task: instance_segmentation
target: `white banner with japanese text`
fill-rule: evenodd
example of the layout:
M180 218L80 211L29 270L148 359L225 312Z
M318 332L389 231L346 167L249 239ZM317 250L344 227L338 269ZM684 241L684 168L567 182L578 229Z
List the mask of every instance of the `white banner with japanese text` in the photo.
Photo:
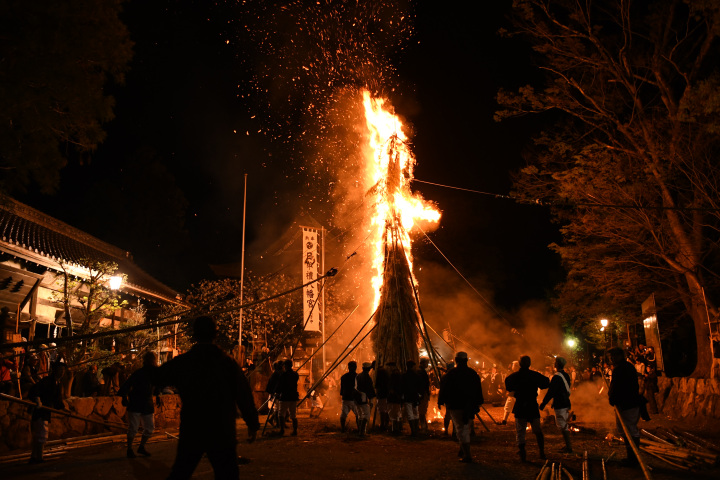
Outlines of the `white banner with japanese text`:
M302 264L303 284L307 283L318 278L319 260L319 253L318 249L319 233L317 229L306 227L302 227ZM320 281L307 286L303 290L303 302L304 322L306 320L305 331L312 331L316 332L320 331L320 314L321 310L320 297Z

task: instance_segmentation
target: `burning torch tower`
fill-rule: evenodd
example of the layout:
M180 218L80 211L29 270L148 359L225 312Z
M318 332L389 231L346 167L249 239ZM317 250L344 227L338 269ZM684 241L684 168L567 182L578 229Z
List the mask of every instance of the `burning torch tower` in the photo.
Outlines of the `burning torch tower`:
M380 366L393 361L403 370L406 360L418 361L418 346L422 325L417 302L416 284L412 271L411 240L409 232L418 219L437 223L440 216L439 212L410 191L409 185L412 179L415 159L407 145L400 121L395 115L383 109L383 100L371 99L369 93L365 92L364 101L367 124L371 135L370 144L373 157L372 187L368 194L375 198L373 223L376 233L376 246L374 264L376 275L373 281L376 291L375 329L372 336L376 358Z

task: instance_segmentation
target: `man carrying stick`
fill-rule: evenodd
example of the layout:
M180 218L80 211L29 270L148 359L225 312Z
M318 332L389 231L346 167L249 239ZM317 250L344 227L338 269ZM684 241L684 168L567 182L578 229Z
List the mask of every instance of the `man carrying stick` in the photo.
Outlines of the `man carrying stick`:
M621 463L632 468L638 466L638 460L630 444L632 440L639 449L640 441L640 433L637 425L640 417L640 407L644 399L640 397L637 371L626 359L625 350L616 347L609 351L610 359L613 367L612 372L612 377L609 387L609 404L617 408L619 416L616 420L617 427L625 440L627 458ZM624 423L631 438L630 439L625 435L622 423Z

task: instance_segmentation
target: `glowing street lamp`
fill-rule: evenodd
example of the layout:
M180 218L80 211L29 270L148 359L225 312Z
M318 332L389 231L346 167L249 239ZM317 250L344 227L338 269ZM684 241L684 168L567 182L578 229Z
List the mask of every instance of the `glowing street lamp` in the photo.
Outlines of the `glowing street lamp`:
M117 275L115 276L110 277L109 282L109 288L112 290L117 290L121 287L122 283L122 276Z
M606 350L609 347L608 342L608 337L607 333L606 328L609 324L609 320L604 318L600 320L602 327L599 331L604 332L605 338L605 346Z
M566 339L566 343L571 349L575 347L577 343L575 339L571 338Z

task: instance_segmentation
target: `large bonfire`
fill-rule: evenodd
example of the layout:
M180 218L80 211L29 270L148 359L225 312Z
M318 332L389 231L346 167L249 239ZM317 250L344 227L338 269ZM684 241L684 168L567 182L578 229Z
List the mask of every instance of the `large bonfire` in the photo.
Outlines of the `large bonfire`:
M438 223L441 214L431 205L410 190L415 161L399 118L391 111L385 108L385 100L372 98L366 90L363 94L366 121L370 134L370 157L367 163L373 186L369 193L373 200L374 211L372 224L375 248L373 260L375 299L375 317L376 327L373 333L373 340L376 358L380 366L392 361L402 368L407 360L418 361L418 340L423 329L419 309L416 282L413 274L410 233L417 222Z

